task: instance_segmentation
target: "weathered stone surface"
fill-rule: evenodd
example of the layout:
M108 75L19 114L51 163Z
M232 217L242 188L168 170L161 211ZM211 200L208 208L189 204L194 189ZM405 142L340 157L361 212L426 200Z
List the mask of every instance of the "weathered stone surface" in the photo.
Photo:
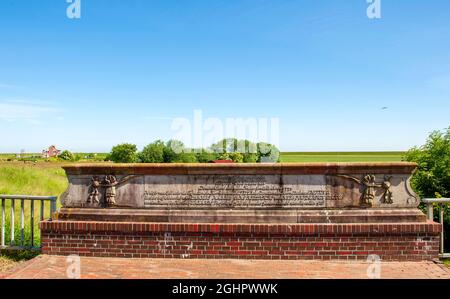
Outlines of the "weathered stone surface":
M93 256L196 258L339 259L367 259L368 255L375 254L387 260L429 260L438 257L440 225L426 220L425 215L418 209L419 199L410 189L409 178L417 165L410 163L310 163L306 164L173 164L73 165L65 167L70 184L62 200L63 206L53 220L41 222L43 252L47 254L75 254ZM134 243L130 249L128 242Z
M409 178L416 165L411 163L334 163L314 164L230 164L226 165L204 164L148 164L102 165L75 165L64 167L68 175L70 185L62 200L63 208L116 208L172 210L207 209L255 210L260 209L266 210L277 209L288 210L374 208L416 208L420 202L409 186ZM114 184L107 180L107 176L114 176Z

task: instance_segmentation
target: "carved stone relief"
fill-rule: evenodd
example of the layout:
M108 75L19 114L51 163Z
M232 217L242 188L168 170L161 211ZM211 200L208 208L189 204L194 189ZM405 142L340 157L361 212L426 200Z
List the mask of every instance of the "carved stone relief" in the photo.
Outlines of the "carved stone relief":
M102 181L98 176L92 176L91 181L89 188L89 192L88 196L87 203L92 204L96 204L100 206L103 204L100 201L100 193L99 188L103 188L104 196L105 199L104 204L105 207L112 207L116 206L116 187L123 184L129 180L137 176L134 175L127 176L118 181L115 175L105 175Z
M363 191L362 193L360 205L363 207L370 207L372 206L376 196L376 188L381 188L384 190L383 194L381 198L381 203L388 204L393 204L394 197L391 189L392 183L391 185L391 180L392 176L385 175L383 181L377 183L375 175L371 174L366 174L360 179L352 176L346 175L336 175L339 177L349 179L354 181L363 187Z

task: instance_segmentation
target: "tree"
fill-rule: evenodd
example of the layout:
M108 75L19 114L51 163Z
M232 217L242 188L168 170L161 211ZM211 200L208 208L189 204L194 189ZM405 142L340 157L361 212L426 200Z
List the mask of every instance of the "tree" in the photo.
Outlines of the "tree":
M181 141L175 140L169 140L165 145L163 151L164 158L164 162L169 163L175 163L175 162L179 163L183 162L184 153L186 150L184 145Z
M220 155L218 159L221 160L231 160L236 163L243 163L244 161L244 157L242 153L237 152L234 152L230 153L224 153Z
M75 159L75 155L69 151L68 150L64 150L58 157L59 157L59 159L66 161L74 161Z
M185 153L181 153L178 158L179 159L173 162L182 163L197 163L198 161L197 155L195 153L191 152L187 152Z
M212 150L219 155L221 155L229 153L239 153L244 157L242 162L249 163L253 163L258 162L262 163L267 162L279 162L280 153L278 148L272 144L261 142L256 144L248 140L239 140L235 138L228 138L219 141L211 146ZM240 158L237 156L235 157L239 160Z
M257 144L258 157L258 161L257 162L263 163L270 162L274 163L280 161L280 152L278 148L277 147L273 145L268 143L261 142Z
M164 163L165 161L164 156L164 152L166 147L163 141L159 140L156 141L146 146L138 155L140 162L147 163Z
M132 163L137 162L137 147L136 145L127 143L122 143L124 144L120 144L113 147L110 153L106 158L105 160L112 161L116 163Z
M238 140L234 138L225 138L227 139L223 139L216 143L212 145L211 144L211 149L214 153L221 154L225 153L236 152L238 149Z
M218 159L218 155L211 150L209 148L208 150L202 149L201 151L197 151L196 155L197 157L197 161L201 163L208 163L210 162Z
M415 162L419 165L411 180L411 184L415 192L422 198L431 198L450 197L450 125L444 132L436 131L432 132L427 139L426 144L420 147L415 147L409 150L405 156L405 161ZM444 213L445 247L449 249L450 243L450 216L448 207L446 204ZM439 208L436 204L434 214L437 220ZM421 207L424 211L425 208L422 204Z
M445 132L435 131L430 134L425 145L418 147L414 147L407 152L405 158L406 161L416 162L418 165L418 171L414 174L411 182L413 187L420 197L434 197L438 196L443 197L450 197L450 126Z
M244 141L245 147L245 151L243 154L243 162L246 163L254 163L258 162L258 157L259 159L257 148L257 144L247 140Z

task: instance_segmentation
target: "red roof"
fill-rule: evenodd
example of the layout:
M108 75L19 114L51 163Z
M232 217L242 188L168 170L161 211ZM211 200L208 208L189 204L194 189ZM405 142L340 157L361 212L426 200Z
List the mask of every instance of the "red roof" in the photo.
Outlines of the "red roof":
M232 160L213 160L212 163L234 163L234 161Z

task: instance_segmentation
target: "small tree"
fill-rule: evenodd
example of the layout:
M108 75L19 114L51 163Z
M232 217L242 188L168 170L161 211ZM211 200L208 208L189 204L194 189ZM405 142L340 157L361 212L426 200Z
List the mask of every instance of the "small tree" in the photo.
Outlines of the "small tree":
M418 164L418 169L413 176L411 182L413 189L421 198L450 197L450 126L445 132L435 131L430 134L425 145L419 147L415 147L408 151L405 156L406 161L415 162ZM449 235L450 231L450 216L448 212L448 206L445 206L446 212L444 213L445 217L444 222L444 228L446 232L445 237L445 247L448 248L450 241ZM438 213L436 213L439 207L435 206L435 216L437 217ZM424 209L423 204L421 209Z
M203 149L200 151L198 150L196 154L197 158L197 161L201 163L208 163L210 162L218 159L218 155L210 150L207 150Z
M112 161L116 163L133 163L137 161L137 149L136 145L127 143L122 143L124 144L120 144L113 147L110 153L106 158L106 160Z
M164 152L166 147L163 141L159 140L156 141L146 146L138 155L139 160L144 163L164 163L165 161L164 156Z
M231 160L236 163L243 163L244 161L244 157L242 153L234 152L232 153L224 153L219 156L219 160Z
M450 126L445 132L435 131L430 134L425 145L413 148L406 153L405 160L415 162L418 164L418 170L414 175L412 179L412 185L416 192L422 197L434 197L438 196L445 197L450 197Z
M181 163L194 163L198 162L198 159L196 154L192 152L188 152L184 153L181 153L178 160L174 162Z
M212 145L211 148L213 152L219 155L230 153L238 153L241 155L236 155L235 158L239 162L242 155L242 162L249 163L253 163L258 162L259 158L258 149L256 144L248 140L239 140L235 138L226 138Z
M169 140L165 145L164 150L163 148L164 158L164 162L169 163L179 162L183 162L183 157L185 153L186 150L184 145L181 141L175 140Z
M75 159L75 155L69 151L68 150L64 150L58 157L60 159L66 161L74 161Z
M269 162L275 163L280 161L280 153L279 149L275 146L271 144L262 142L261 142L257 144L258 156L258 162L262 163Z

